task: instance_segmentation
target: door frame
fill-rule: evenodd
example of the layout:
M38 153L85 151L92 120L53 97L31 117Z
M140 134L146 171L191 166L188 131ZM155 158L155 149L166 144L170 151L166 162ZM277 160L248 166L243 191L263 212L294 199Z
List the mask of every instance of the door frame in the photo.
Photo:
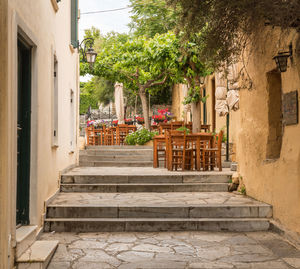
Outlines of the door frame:
M21 36L18 36L18 88L17 121L17 146L18 150L17 157L17 201L16 210L21 210L25 214L16 214L16 222L17 226L22 225L28 225L30 222L29 216L30 208L30 178L31 134L31 114L32 108L31 103L32 81L31 82L32 74L31 66L32 56L32 47L25 42ZM24 113L28 115L24 117ZM19 127L23 128L19 130Z
M12 157L11 167L13 179L12 190L12 199L11 208L13 213L12 216L12 223L16 223L16 212L17 190L17 109L18 87L18 41L19 37L31 47L31 126L30 169L30 177L29 216L30 224L39 224L40 220L37 214L37 195L38 191L37 186L37 163L38 143L37 145L38 137L38 116L37 112L38 96L38 92L37 88L38 84L38 63L37 59L38 49L38 39L34 33L18 14L15 10L12 15L12 22L10 32L10 39L12 43L10 56L11 60L10 72L11 74L11 86L13 90L10 105L10 111L13 116L12 117L11 127Z

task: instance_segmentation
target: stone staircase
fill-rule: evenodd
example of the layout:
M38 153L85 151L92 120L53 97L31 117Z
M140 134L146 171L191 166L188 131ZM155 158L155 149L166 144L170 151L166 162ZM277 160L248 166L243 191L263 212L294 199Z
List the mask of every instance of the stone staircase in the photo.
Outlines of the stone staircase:
M22 226L16 230L16 263L17 269L43 269L47 267L52 257L53 256L58 245L58 241L54 240L55 241L36 240L37 230L37 226L31 225L33 226Z
M152 147L140 146L88 146L86 150L80 151L80 158L79 165L86 167L115 167L113 166L122 167L151 167L153 163L153 154Z
M45 231L70 232L77 232L150 231L180 231L184 230L221 231L260 231L269 229L269 220L272 216L272 207L245 196L227 192L227 184L232 175L228 169L222 172L170 172L165 169L148 167L117 167L118 161L116 158L114 167L79 167L61 176L61 191L53 201L48 205L45 223ZM119 148L105 148L107 156L114 156L117 151L119 156L126 156L131 149L127 148L123 153ZM87 149L89 157L95 153L95 158L102 155L104 150ZM150 149L134 149L137 156L143 156L143 152ZM80 158L87 155L82 151ZM93 162L92 156L88 158Z

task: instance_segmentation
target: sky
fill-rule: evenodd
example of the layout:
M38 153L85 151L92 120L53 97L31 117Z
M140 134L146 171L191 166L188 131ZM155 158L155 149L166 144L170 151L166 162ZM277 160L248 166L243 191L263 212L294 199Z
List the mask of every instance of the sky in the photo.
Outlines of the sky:
M130 21L130 9L121 10L112 12L99 13L93 14L81 14L87 12L108 10L122 8L126 7L130 4L129 0L79 0L79 7L81 15L79 22L79 41L81 42L84 37L84 30L92 27L93 26L99 29L102 34L105 34L111 31L113 31L121 33L125 33L129 32L128 24ZM80 77L80 81L86 82L92 78L88 75L84 77Z
M79 0L79 6L81 15L79 23L79 37L81 41L84 36L84 30L89 28L93 26L100 29L101 33L104 34L111 31L114 31L122 33L130 31L127 25L130 21L130 9L104 13L90 14L83 14L81 13L95 11L108 10L122 8L126 7L130 4L128 0Z

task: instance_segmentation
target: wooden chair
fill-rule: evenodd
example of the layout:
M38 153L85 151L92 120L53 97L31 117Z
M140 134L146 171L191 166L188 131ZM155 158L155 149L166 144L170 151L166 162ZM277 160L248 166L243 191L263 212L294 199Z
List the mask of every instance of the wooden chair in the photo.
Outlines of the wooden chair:
M114 136L112 128L107 128L105 126L103 130L104 134L104 145L113 145L114 143Z
M208 124L201 124L201 130L203 130L205 132L210 132L210 125Z
M87 146L91 145L95 145L95 141L94 126L90 126L86 128L86 142Z
M166 132L171 130L171 124L169 123L160 123L159 126L159 134L165 134Z
M182 121L173 121L175 122L171 122L171 130L177 130L179 128L184 126L184 122Z
M216 165L219 169L219 171L222 171L222 166L221 153L222 147L223 131L221 130L218 135L215 143L213 148L203 148L202 162L205 169L209 169L209 166L212 170Z
M128 134L130 134L136 131L137 129L138 128L134 125L129 125L127 126L128 130Z
M154 158L156 161L157 159L158 166L158 168L160 164L160 160L164 161L164 168L168 167L167 166L167 144L166 139L165 141L161 141L157 143L157 149L156 153L157 152L155 157Z
M119 145L124 145L125 143L125 139L128 134L129 130L128 132L128 125L126 124L119 124L116 128L116 135L115 140L116 138L116 144Z
M95 145L103 145L103 129L94 129L94 133Z
M184 126L188 129L189 129L192 134L192 130L193 126L192 122L188 122L190 123L186 123Z
M167 139L168 147L167 145L168 159L168 169L172 171L175 169L176 172L180 167L183 172L185 169L192 170L193 168L193 148L190 142L187 141L185 132L172 131L167 135Z

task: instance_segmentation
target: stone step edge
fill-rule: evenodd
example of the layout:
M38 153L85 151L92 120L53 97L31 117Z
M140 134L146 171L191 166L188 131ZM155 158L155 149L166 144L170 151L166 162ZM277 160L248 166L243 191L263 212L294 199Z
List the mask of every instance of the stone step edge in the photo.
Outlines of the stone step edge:
M20 265L25 265L25 266L21 268L28 268L26 267L27 265L29 269L30 264L42 264L44 265L40 268L46 268L54 254L58 246L59 242L59 241L56 240L50 241L39 240L34 242L31 247L26 250L21 256L16 259L16 262Z
M272 206L267 204L245 204L241 205L237 204L225 204L227 205L221 204L223 205L217 204L212 204L184 205L186 204L180 205L182 204L174 205L167 205L163 206L159 205L148 205L150 204L144 205L136 205L138 204L132 205L126 205L106 206L91 204L93 205L86 205L88 204L82 205L73 205L67 204L69 205L63 205L59 204L59 205L54 204L50 204L47 208L55 207L66 208L125 208L171 208L222 208L228 208L232 207L241 208L253 208L257 207L266 208L271 208L272 210Z
M153 164L153 163L152 159L151 161L138 161L140 160L132 161L122 161L116 160L114 161L80 161L78 162L87 163L114 163L116 162L122 164L131 163L129 164L136 163L144 163L148 164L149 163Z
M190 183L186 183L182 182L184 183L61 183L60 186L213 186L228 185L228 183L209 182L205 183L200 182Z
M38 225L30 225L26 226L23 226L19 227L16 231L16 257L20 257L35 241L36 240L37 226Z
M144 232L146 231L150 232L167 231L220 231L241 232L262 231L266 231L270 229L270 220L266 218L239 218L235 219L231 218L221 219L212 219L208 218L204 219L159 219L155 218L149 219L135 219L131 218L123 219L89 219L46 219L44 225L45 231L48 232L52 231L63 232L121 232Z
M164 222L171 221L176 222L180 222L189 221L187 222L196 221L204 222L217 221L223 222L230 221L228 222L235 221L244 221L242 222L251 221L270 221L271 218L47 218L46 217L45 222L52 222L56 221L63 222L61 221L72 222L70 221L79 222L122 222L126 221L141 222L151 222L149 221Z

